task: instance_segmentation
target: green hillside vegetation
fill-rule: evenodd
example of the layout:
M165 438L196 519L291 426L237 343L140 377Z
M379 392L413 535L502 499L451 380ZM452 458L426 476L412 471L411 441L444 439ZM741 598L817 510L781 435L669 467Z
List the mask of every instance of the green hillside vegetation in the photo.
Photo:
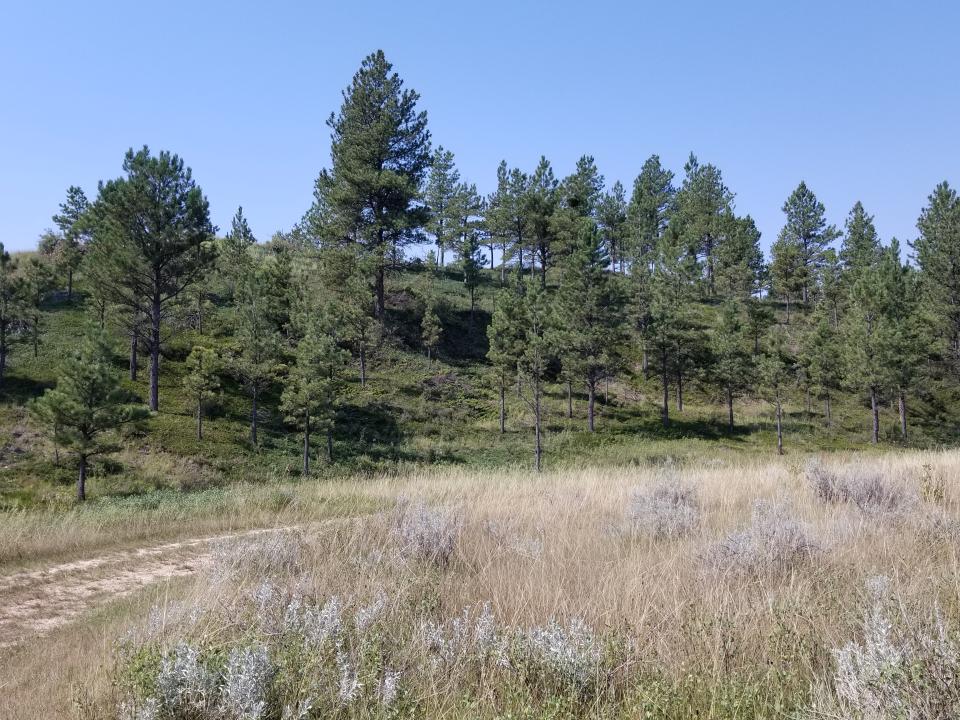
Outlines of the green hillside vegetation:
M784 203L784 228L765 259L750 215L741 215L719 169L692 156L678 178L651 156L628 191L619 181L609 186L589 155L580 159L571 175L558 179L545 157L530 173L500 163L495 191L485 197L458 176L453 153L432 145L426 114L380 52L366 58L331 121L331 163L317 178L314 204L292 230L258 244L241 209L223 234L211 225L208 202L181 158L166 152L128 151L120 178L101 184L94 200L72 186L36 253L0 256L0 502L4 508L68 504L77 494L78 464L89 450L86 496L101 499L173 487L186 492L233 482L394 473L430 464L493 468L655 463L697 455L818 451L954 445L960 425L960 283L952 269L960 259L960 201L945 182L936 188L921 214L908 265L897 241L881 244L869 213L857 202L842 230L826 223L826 210L803 181ZM99 367L100 400L64 384L64 376ZM98 427L88 438L71 419L83 409Z

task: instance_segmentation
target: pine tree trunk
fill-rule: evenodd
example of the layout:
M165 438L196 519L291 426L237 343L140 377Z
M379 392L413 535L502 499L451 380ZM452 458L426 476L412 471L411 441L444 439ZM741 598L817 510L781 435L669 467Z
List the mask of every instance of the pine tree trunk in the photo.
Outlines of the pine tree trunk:
M778 455L783 455L782 412L782 406L779 394L776 399L776 419L777 441L777 449Z
M676 403L678 412L683 412L683 380L682 371L678 368L676 375Z
M572 391L572 383L568 380L566 384L567 396L567 418L572 420L573 416Z
M734 429L734 422L733 399L733 395L732 388L728 387L726 391L727 402L728 418L728 426L731 433Z
M85 489L87 470L87 455L79 455L79 468L77 490L77 500L81 502L85 501L86 498Z
M366 383L366 353L365 344L361 343L359 351L360 373L360 381L362 388Z
M642 351L641 365L645 380L649 380L649 361L647 352L645 346Z
M604 381L605 385L604 386L604 404L607 405L609 404L609 376L605 376Z
M68 267L67 274L67 284L68 302L72 301L73 295L73 269Z
M791 309L790 302L790 297L788 293L785 298L786 300L786 324L790 324L790 313Z
M665 429L669 426L669 377L666 353L665 350L662 355L662 424Z
M904 390L900 389L898 396L898 407L900 423L901 436L903 440L906 440L908 435L907 418L906 395Z
M202 292L198 292L197 299L197 326L198 334L202 336L203 334L203 296Z
M151 349L150 388L150 411L159 411L159 384L160 362L160 340L161 306L160 297L158 293L153 297L151 323Z
M501 434L505 433L505 421L506 417L505 400L505 382L501 379L499 390L499 430Z
M832 427L832 416L831 397L828 391L825 396L825 414L827 427L830 428Z
M595 405L596 385L596 381L590 378L587 383L588 395L588 429L591 433L595 431Z
M198 441L202 440L202 398L198 397L197 401L196 420L196 436Z
M304 438L303 449L303 460L302 471L304 476L308 476L310 473L310 416L308 411L305 416Z
M251 434L250 436L252 445L256 447L258 443L257 430L257 390L255 388L252 394L251 419Z
M805 281L802 287L802 301L805 306L808 302L808 287Z
M534 382L534 403L535 425L535 468L538 473L542 468L542 449L541 426L541 392L538 380Z
M377 265L375 280L375 288L376 298L375 313L377 318L382 320L385 314L385 267L384 259L381 257Z
M38 356L39 336L39 317L34 317L32 324L32 334L33 354L35 360Z
M138 376L138 334L136 328L131 331L130 342L129 369L129 376L131 381L136 381Z
M334 455L333 454L333 437L332 428L328 426L326 433L326 450L327 460L328 464L332 464Z
M871 440L873 444L879 444L879 408L877 395L875 387L870 387L870 394L872 417L872 433Z

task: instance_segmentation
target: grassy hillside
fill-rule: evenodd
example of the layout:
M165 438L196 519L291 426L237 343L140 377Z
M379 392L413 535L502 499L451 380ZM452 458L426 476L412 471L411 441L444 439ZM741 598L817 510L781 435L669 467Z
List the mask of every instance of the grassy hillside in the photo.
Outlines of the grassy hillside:
M528 467L532 459L530 412L515 392L508 398L508 433L498 434L496 397L486 375L486 330L497 285L496 275L486 274L472 325L467 294L454 270L441 273L414 266L393 273L389 279L387 331L369 360L368 383L362 388L355 374L337 419L334 465L315 464L320 477L398 472L429 464L485 468ZM90 482L91 497L123 496L163 488L194 490L232 482L295 478L299 475L300 438L277 411L279 387L261 403L261 447L253 448L248 441L249 401L228 377L221 395L210 407L203 442L195 440L192 405L181 387L185 359L194 343L226 347L230 341L229 307L213 305L204 320L204 336L184 322L172 331L162 356L161 411L122 438L122 450L95 463ZM575 391L573 419L567 419L565 386L550 385L546 401L546 460L547 466L649 464L668 458L739 453L771 453L774 446L773 414L768 403L747 397L736 402L737 430L729 433L719 392L693 379L687 384L682 414L673 407L671 427L661 428L659 405L661 391L656 378L645 379L639 371L611 383L599 404L598 432L585 432L585 399ZM37 358L27 342L15 346L0 401L0 507L70 504L75 470L68 457L56 461L54 448L30 419L24 404L56 383L58 359L95 317L80 277L78 297L70 304L57 292L48 297L42 343ZM825 428L816 402L808 415L801 390L794 388L786 407L786 445L788 453L841 449L869 449L869 414L863 399L848 394L835 402L833 430ZM933 387L923 397L911 399L911 445L921 447L949 444L959 428L954 398ZM418 346L424 290L437 297L444 330L437 358L429 362ZM885 444L897 444L895 408L887 406L882 415ZM138 382L123 381L131 394L146 399L147 374L144 363ZM126 347L118 339L115 358L118 373L126 377ZM698 312L707 323L717 307L703 303Z

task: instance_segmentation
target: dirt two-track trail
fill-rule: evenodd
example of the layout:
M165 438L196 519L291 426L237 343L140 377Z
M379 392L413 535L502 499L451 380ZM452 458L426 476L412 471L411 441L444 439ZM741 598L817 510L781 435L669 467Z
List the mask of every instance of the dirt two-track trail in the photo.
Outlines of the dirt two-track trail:
M216 543L278 531L267 529L195 538L119 551L113 551L35 569L0 576L0 652L36 638L69 623L81 615L103 604L117 600L155 583L193 574L210 562Z

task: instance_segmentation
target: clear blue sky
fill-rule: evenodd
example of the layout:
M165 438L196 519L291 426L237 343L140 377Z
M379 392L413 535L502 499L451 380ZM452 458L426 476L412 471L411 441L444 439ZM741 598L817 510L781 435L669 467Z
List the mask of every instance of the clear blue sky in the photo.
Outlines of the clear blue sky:
M129 146L168 149L183 156L211 201L214 220L223 229L240 203L260 240L292 225L310 204L313 179L329 159L326 117L339 106L341 92L366 54L381 47L428 111L434 141L455 151L462 174L489 192L500 158L530 170L543 153L563 175L580 154L591 153L610 183L620 178L628 188L646 157L655 152L679 175L689 150L720 167L740 211L755 216L767 248L782 224L781 204L803 178L826 204L830 220L839 225L858 198L876 218L882 238L913 239L918 213L937 181L960 182L960 55L957 50L960 6L953 2L554 2L260 2L6 2L0 22L0 240L9 249L32 248L70 184L80 184L92 198L98 180L118 176L123 154Z

